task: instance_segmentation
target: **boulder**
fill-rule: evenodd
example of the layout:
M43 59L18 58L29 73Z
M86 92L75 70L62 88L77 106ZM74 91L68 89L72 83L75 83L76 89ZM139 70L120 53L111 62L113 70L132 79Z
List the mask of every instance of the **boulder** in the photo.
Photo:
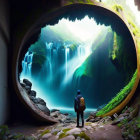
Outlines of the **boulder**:
M64 113L65 117L66 116L70 115L68 113Z
M51 113L58 111L61 111L57 109L53 109L52 108Z
M81 133L81 129L79 128L74 128L70 130L65 133L71 135L76 134L80 134Z
M90 115L86 120L86 122L88 122L92 119L94 119L94 117Z
M96 117L96 113L98 112L92 112L91 111L90 116Z
M30 97L31 96L36 97L36 91L32 90L29 92Z
M25 88L28 94L30 93L31 89L31 88L32 87L28 86L23 87Z
M61 114L60 113L59 111L54 111L56 112L52 112L51 115L52 117L59 118L57 117Z
M27 84L25 85L27 86L32 87L32 83L27 79L23 79L23 83Z
M27 85L24 83L20 83L21 86L24 87Z
M46 106L46 103L43 99L39 98L35 98L37 99L37 103L42 105L45 106Z
M50 116L50 111L47 107L40 104L36 104L37 107L47 115Z
M38 103L38 102L37 98L33 96L29 96L32 101L36 104Z

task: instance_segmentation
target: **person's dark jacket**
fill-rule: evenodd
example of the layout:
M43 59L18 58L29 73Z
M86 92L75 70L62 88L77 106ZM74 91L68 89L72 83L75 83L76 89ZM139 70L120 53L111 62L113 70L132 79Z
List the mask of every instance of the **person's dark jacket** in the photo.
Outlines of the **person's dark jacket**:
M79 111L80 99L82 96L80 93L79 96L78 94L75 98L74 105L75 112Z

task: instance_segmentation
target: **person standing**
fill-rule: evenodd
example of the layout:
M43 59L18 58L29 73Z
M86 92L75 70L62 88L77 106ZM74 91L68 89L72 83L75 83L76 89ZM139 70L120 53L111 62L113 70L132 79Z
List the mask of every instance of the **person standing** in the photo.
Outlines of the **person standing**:
M77 114L77 126L75 127L79 127L79 119L81 116L82 123L82 127L84 127L84 110L86 109L85 102L85 101L82 95L81 94L80 90L77 90L77 96L75 97L74 106L75 111Z

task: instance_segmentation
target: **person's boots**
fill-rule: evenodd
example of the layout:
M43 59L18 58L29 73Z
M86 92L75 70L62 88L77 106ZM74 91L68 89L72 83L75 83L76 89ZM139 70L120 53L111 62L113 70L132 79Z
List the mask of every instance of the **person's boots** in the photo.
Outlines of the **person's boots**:
M84 127L84 119L82 117L82 127Z

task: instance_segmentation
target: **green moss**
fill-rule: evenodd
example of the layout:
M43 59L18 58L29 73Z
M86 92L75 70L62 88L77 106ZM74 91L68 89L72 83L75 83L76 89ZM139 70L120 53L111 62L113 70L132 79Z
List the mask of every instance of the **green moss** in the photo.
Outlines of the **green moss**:
M41 137L50 132L50 131L51 130L47 129L41 133L40 136Z
M68 128L61 130L65 133L70 130L71 130L71 128Z
M126 119L124 119L116 126L121 127L129 122L128 121L127 119Z
M118 54L118 44L117 39L117 35L114 31L114 41L113 46L112 57L113 61L116 57L117 52Z
M0 139L3 139L6 134L9 133L8 126L4 125L0 126Z
M66 134L66 131L67 133L70 129L71 131L71 128L65 128L67 129L63 129L61 134L59 135L59 139L61 139L69 135L70 134Z
M30 51L36 54L41 55L46 55L46 46L42 40L41 42L40 38L38 41L33 44L29 47L29 51Z
M113 109L122 102L131 90L132 89L136 79L137 75L137 69L129 83L121 90L120 91L106 106L99 111L97 112L96 116L98 116L103 115L107 113Z
M35 53L33 57L33 63L35 63L40 65L44 64L44 63L46 60L46 56L44 55L40 55Z
M83 132L79 133L81 134L74 134L72 135L76 138L75 139L78 137L82 138L86 140L90 140L89 136L88 136Z
M121 5L116 4L112 6L112 8L115 12L120 13L118 12L123 11L123 9Z
M91 0L70 0L65 4L68 5L76 3L86 4L90 4L93 5L95 3Z
M56 130L53 134L53 135L57 135L58 133Z
M61 139L69 135L65 133L61 133L59 136L59 139Z

